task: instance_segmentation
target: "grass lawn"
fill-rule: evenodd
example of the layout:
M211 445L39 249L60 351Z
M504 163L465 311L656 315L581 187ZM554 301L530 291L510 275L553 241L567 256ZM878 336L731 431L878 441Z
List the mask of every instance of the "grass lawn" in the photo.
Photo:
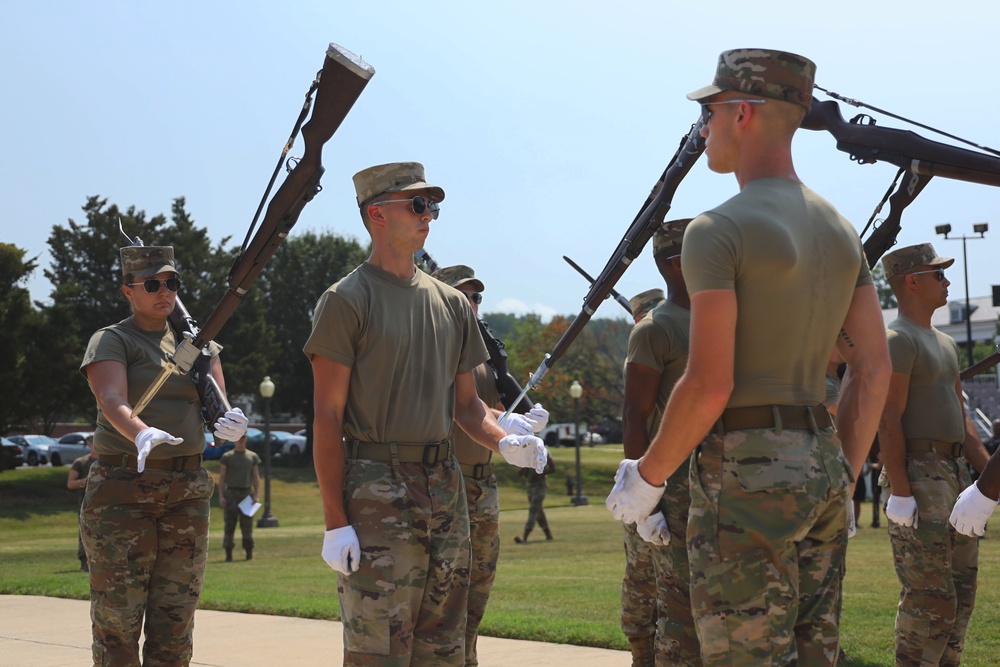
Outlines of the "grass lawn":
M591 504L574 508L566 491L566 475L574 471L574 451L566 447L552 450L558 469L550 479L546 510L555 540L533 539L526 545L516 545L512 538L523 529L528 501L521 480L511 468L500 464L502 550L497 579L481 632L487 635L626 649L627 645L617 623L624 563L621 529L602 505L620 458L620 446L610 445L582 449L584 491ZM201 604L203 608L330 619L338 619L335 575L320 558L323 525L319 495L312 468L272 467L272 510L281 523L278 528L256 529L257 547L254 560L225 563L221 542L222 513L213 506L211 552ZM89 587L76 559L76 493L64 489L69 467L6 470L0 476L0 594L25 594L87 599ZM843 643L853 665L892 666L893 623L899 587L894 574L887 531L868 528L872 507L864 505L860 532L850 543L844 598ZM1000 643L1000 561L1000 540L994 538L981 541L979 591L963 665L996 665ZM207 462L210 470L217 473L217 462Z

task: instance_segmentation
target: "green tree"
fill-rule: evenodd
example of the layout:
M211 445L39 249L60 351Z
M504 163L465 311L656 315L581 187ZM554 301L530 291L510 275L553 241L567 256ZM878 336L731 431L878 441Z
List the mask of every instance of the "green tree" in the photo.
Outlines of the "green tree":
M25 261L26 251L9 243L0 243L0 377L4 378L0 386L0 432L4 433L25 423L23 393L24 386L28 379L24 349L28 334L24 325L34 313L28 289L23 286L36 267L36 258Z
M876 288L881 307L884 310L898 307L898 302L890 287L881 263L877 263L872 272L873 281Z

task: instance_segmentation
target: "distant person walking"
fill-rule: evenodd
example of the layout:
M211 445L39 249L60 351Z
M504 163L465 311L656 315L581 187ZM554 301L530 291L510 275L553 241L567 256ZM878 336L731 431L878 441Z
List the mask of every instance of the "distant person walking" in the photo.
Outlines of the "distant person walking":
M247 560L252 560L255 543L253 535L253 516L245 513L239 506L244 499L249 496L255 504L259 496L260 477L259 468L261 461L257 453L247 450L247 436L245 434L234 443L234 448L223 455L220 460L219 486L220 492L220 505L224 512L224 528L223 545L226 555L226 562L232 562L232 553L235 545L234 536L237 523L240 527L243 547Z
M79 491L79 505L82 510L86 487L91 465L97 461L93 448L94 436L90 435L85 438L85 443L88 447L89 453L74 460L71 466L67 481L67 489ZM78 543L77 556L80 562L80 571L89 572L89 567L78 519Z
M525 477L529 504L528 515L522 536L515 536L514 541L519 544L527 543L529 535L536 524L542 528L547 540L552 540L553 538L543 506L547 490L547 476L555 471L554 463L550 456L546 461L544 472L539 473L529 468L523 468L518 472L521 476Z

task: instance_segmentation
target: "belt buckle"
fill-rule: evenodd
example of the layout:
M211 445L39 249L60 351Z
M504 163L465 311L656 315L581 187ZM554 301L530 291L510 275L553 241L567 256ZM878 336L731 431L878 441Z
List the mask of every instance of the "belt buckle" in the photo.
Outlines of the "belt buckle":
M438 463L440 456L439 457L441 443L433 443L424 446L422 460L423 465L434 465ZM429 452L433 450L434 454L434 461L429 461Z
M473 467L473 473L472 477L475 479L479 479L485 476L485 464L475 464Z
M963 444L958 442L953 442L955 443L951 443L952 456L957 459L961 457L963 453Z
M173 457L171 465L171 472L182 472L186 470L186 457Z

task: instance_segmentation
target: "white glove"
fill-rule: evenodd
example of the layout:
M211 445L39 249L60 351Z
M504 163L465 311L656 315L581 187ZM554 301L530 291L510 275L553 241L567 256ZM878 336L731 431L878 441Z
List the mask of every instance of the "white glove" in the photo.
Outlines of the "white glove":
M135 444L137 449L138 457L137 472L144 472L145 462L147 457L155 446L165 443L172 445L177 445L183 442L183 438L177 438L162 430L152 427L147 427L139 432L135 439Z
M549 412L543 408L540 403L536 403L532 409L526 415L534 424L533 429L535 433L538 433L546 427L549 421Z
M539 474L543 474L548 456L548 452L542 440L532 435L509 435L499 440L499 451L507 462L520 468L533 468Z
M856 520L853 501L849 500L846 505L848 517L848 539L853 538L856 534L857 531Z
M903 526L912 526L915 530L918 525L918 510L916 500L911 496L901 497L903 496L890 495L885 510L886 515L889 520Z
M530 435L534 433L534 424L532 420L521 414L511 412L506 418L502 417L498 422L508 435L515 435L519 436Z
M215 424L214 436L218 439L230 442L236 442L246 433L248 425L248 419L244 415L241 409L237 407L230 410L225 413L224 417L219 418Z
M983 494L974 483L963 491L959 495L953 510L950 516L949 521L956 531L966 536L983 536L985 532L985 526L997 505L997 501L991 499Z
M348 576L360 568L360 546L355 529L350 524L339 528L325 531L322 552L322 557L330 567L339 573Z
M659 546L667 546L670 542L670 534L664 514L661 512L656 512L645 519L637 523L637 532L648 543Z
M611 511L615 519L629 524L638 523L644 520L653 512L664 492L664 486L653 486L644 480L638 470L638 461L627 459L621 462L615 477L615 484L605 503L607 508Z

